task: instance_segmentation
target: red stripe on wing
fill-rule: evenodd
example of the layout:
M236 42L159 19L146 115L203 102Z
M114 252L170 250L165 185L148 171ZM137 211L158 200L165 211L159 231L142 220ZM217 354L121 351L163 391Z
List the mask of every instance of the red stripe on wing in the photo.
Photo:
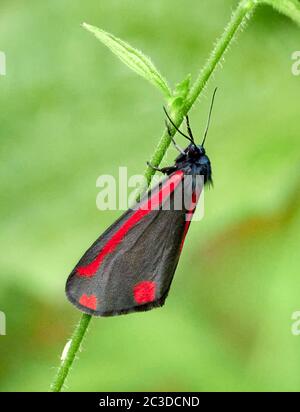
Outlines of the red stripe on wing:
M130 216L130 217L108 241L101 250L95 259L91 263L86 266L77 267L77 275L85 277L91 277L95 275L105 257L110 253L112 253L122 240L129 230L133 227L145 216L152 210L157 209L161 204L163 200L171 194L182 180L183 175L183 171L177 171L170 176L159 191L155 193Z
M192 197L190 207L189 205L188 211L186 215L186 221L183 234L181 243L180 247L180 251L181 253L184 244L187 233L189 229L190 224L194 213L200 196L202 190L198 191L196 191L192 193Z

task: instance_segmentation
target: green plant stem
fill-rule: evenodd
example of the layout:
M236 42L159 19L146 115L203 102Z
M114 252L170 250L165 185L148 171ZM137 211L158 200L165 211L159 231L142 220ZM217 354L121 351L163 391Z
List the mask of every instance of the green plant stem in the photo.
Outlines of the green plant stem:
M62 388L66 378L72 365L76 355L80 347L80 345L86 332L92 316L87 314L82 314L80 320L75 329L71 339L71 344L64 360L62 360L56 375L51 386L51 392L60 392Z
M230 21L223 33L216 43L214 48L193 86L187 98L185 109L185 114L188 112L199 96L205 87L212 74L222 59L223 59L226 52L233 40L239 29L241 29L246 21L250 18L257 4L256 0L242 0L239 4L232 16Z
M185 116L198 98L208 82L216 68L224 56L225 53L239 30L250 17L257 4L256 0L242 0L233 14L229 23L225 29L221 37L217 41L214 48L199 75L186 99L185 103L180 110L172 114L173 120L177 127L180 126ZM170 144L171 139L166 130L162 136L150 160L150 164L157 167L161 162ZM148 166L145 171L145 176L148 186L150 185L153 175L154 177L155 172L152 168ZM176 131L173 127L171 130L171 135L174 136Z
M217 42L214 49L208 59L204 67L192 88L185 102L180 109L171 113L175 124L179 127L184 118L203 90L219 62L220 62L238 30L240 29L245 21L256 6L256 0L242 0L239 4L223 34ZM77 352L84 337L91 319L91 315L83 314L74 332L69 350L64 360L62 361L57 374L51 386L51 391L57 392L61 390L67 376L75 358ZM170 144L171 139L166 130L165 130L149 162L155 166L159 166ZM147 167L144 174L148 187L150 184L155 172L151 167ZM171 132L173 137L175 134L176 130L172 127Z

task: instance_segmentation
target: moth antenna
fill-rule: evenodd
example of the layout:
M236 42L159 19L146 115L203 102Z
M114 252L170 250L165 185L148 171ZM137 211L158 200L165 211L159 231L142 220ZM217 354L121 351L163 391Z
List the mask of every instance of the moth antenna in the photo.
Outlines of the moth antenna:
M188 133L190 137L194 144L194 139L192 131L190 126L189 117L188 115L185 116L186 122Z
M170 117L165 107L163 106L164 111L168 119L175 129L183 136L190 141L192 142L190 143L194 143L192 139L188 136L182 132L181 131L174 123Z
M180 153L184 155L185 153L183 149L177 144L174 138L171 133L171 131L169 127L168 121L166 120L165 119L166 128L167 126L168 133L175 147Z
M204 147L205 142L207 135L210 123L211 115L214 103L215 95L217 90L217 86L214 90L211 102L209 113L207 124L205 131L203 140L201 144L202 147Z

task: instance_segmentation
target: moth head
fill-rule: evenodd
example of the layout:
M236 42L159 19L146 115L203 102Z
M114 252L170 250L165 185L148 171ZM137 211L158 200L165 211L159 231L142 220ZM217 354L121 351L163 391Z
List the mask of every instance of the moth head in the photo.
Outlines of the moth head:
M205 150L203 146L201 145L197 145L193 143L192 143L186 148L185 153L186 151L186 157L190 159L197 159L201 157L203 155L205 155Z

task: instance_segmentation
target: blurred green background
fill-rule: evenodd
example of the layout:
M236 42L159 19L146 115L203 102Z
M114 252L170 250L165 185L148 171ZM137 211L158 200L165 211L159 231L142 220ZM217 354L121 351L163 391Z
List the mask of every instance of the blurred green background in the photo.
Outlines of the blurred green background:
M204 0L100 1L28 1L2 0L0 19L0 49L7 54L7 76L0 76L1 192L0 268L1 272L0 308L7 316L7 336L0 336L0 390L5 391L41 391L48 390L64 346L80 316L64 297L65 278L87 247L121 212L102 212L96 209L96 179L101 174L111 174L118 177L118 166L128 166L130 174L141 173L161 134L163 126L162 98L158 91L123 65L89 33L79 26L84 21L102 28L127 41L149 56L173 86L190 72L194 79L228 20L237 1ZM92 320L87 338L67 382L66 389L73 391L181 391L300 390L300 338L291 334L292 312L300 310L299 257L300 224L299 193L299 78L291 74L291 54L299 48L300 28L268 7L260 9L233 45L206 92L190 113L194 134L202 136L213 87L219 86L207 147L213 166L215 189L206 191L204 220L194 223L191 227L166 305L161 309L114 318L99 318ZM171 147L162 165L171 164L176 154ZM177 137L179 144L184 145L184 138Z

